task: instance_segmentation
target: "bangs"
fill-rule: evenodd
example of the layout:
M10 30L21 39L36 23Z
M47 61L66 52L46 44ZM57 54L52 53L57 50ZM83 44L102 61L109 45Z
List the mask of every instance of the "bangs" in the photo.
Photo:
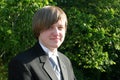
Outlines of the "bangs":
M58 22L58 20L66 19L66 15L64 13L61 9L58 8L48 7L44 9L47 9L45 10L43 20L44 28L48 29L49 27L50 29L50 26L57 22ZM66 21L68 20L64 20Z
M53 6L45 6L45 7L37 11L34 15L32 24L33 28L33 32L36 38L38 37L41 31L45 30L50 28L51 26L52 25L57 22L59 21L57 20L64 20L65 22L65 27L67 27L67 17L63 10L61 8Z

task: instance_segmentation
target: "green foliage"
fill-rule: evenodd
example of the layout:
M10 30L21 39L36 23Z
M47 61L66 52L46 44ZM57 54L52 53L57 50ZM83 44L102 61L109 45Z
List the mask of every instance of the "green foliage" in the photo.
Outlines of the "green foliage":
M113 32L111 35L110 31L114 29L109 29L110 22L108 26L106 24L106 27L103 26L104 23L99 21L98 16L96 16L93 14L88 14L81 12L80 11L80 10L74 7L73 7L69 9L69 12L67 9L67 13L69 16L69 21L68 32L64 48L68 50L69 51L65 53L68 55L70 55L71 52L71 54L70 58L77 62L81 67L81 65L85 68L94 68L98 69L102 71L104 71L106 70L108 66L115 64L115 62L110 58L109 51L103 49L107 47L105 46L108 45L111 47L116 47L111 43L115 43L115 40L112 39L118 39L118 43L120 38L112 36ZM74 19L74 23L73 21ZM116 33L115 31L114 33ZM73 54L74 52L74 56ZM115 52L114 54L116 54Z
M1 67L0 68L0 80L7 80L7 64L12 57L13 57L20 52L25 50L26 49L30 47L35 43L35 39L33 38L33 34L31 30L32 24L32 18L34 13L37 9L43 7L41 6L52 4L56 4L51 2L53 1L51 0L52 1L44 0L4 0L0 1L0 42L1 40L0 45L0 66L3 66Z
M69 23L65 41L61 47L60 46L60 50L68 56L72 61L75 65L73 66L78 80L100 80L101 72L110 73L107 75L109 76L109 80L112 80L112 76L118 77L114 79L119 79L120 68L119 71L115 68L120 66L119 64L120 60L119 58L120 48L120 26L119 28L120 22L120 4L119 6L120 1L118 0L75 0L77 1L71 0L59 1L59 3L55 0L43 0L1 0L0 3L0 56L0 80L7 80L7 65L10 59L17 54L22 51L30 47L35 43L35 39L33 39L33 34L31 30L32 22L32 18L35 11L43 6L48 5L57 5L62 7L65 11L68 17L68 21ZM115 74L111 73L114 72ZM112 74L111 76L108 75ZM82 69L84 70L79 70ZM85 75L88 74L87 76Z
M94 69L100 70L100 72L98 70L98 73L96 72L93 73L94 75L97 74L100 76L102 74L98 74L101 72L110 72L115 69L111 69L111 65L116 65L116 61L115 61L118 57L120 49L120 14L120 7L119 3L120 1L118 0L112 1L114 0L105 0L107 1L101 0L97 1L93 0L79 0L75 1L75 4L71 4L69 5L73 7L69 7L67 4L68 8L64 5L66 8L65 10L68 16L69 23L68 27L68 31L65 42L64 41L63 47L60 48L64 51L69 51L65 53L76 64L84 69L90 69L95 71ZM92 80L96 80L95 78L93 79L89 79Z
M1 18L0 21L0 37L1 35L0 39L1 41L0 46L1 44L0 49L1 54L0 52L0 54L3 59L4 56L8 56L4 58L10 59L7 57L11 57L13 56L19 52L31 46L34 42L33 35L31 29L32 23L31 25L32 21L32 18L35 11L39 8L45 5L48 5L48 0L41 1L27 0L20 0L18 1L16 0L4 1L5 0L1 1L0 18Z

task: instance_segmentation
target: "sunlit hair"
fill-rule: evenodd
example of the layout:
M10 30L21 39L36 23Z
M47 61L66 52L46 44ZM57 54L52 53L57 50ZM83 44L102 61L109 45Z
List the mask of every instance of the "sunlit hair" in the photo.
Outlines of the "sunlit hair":
M51 26L52 25L58 21L59 20L64 20L65 22L65 26L67 29L67 17L63 10L61 8L54 6L46 6L40 9L34 14L32 26L34 35L37 39L39 36L41 31L45 30L50 28Z

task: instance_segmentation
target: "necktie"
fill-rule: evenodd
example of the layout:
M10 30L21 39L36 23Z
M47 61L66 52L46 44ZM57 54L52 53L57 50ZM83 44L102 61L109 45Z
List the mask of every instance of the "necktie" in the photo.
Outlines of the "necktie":
M56 75L58 78L58 80L61 80L60 68L59 67L57 64L54 60L54 58L53 60L51 56L49 59L51 63Z

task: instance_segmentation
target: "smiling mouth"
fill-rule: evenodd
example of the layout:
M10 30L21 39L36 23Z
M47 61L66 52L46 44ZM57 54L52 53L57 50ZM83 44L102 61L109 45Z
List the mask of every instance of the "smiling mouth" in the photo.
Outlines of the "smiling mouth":
M59 41L61 39L59 38L51 38L51 40L55 41Z

